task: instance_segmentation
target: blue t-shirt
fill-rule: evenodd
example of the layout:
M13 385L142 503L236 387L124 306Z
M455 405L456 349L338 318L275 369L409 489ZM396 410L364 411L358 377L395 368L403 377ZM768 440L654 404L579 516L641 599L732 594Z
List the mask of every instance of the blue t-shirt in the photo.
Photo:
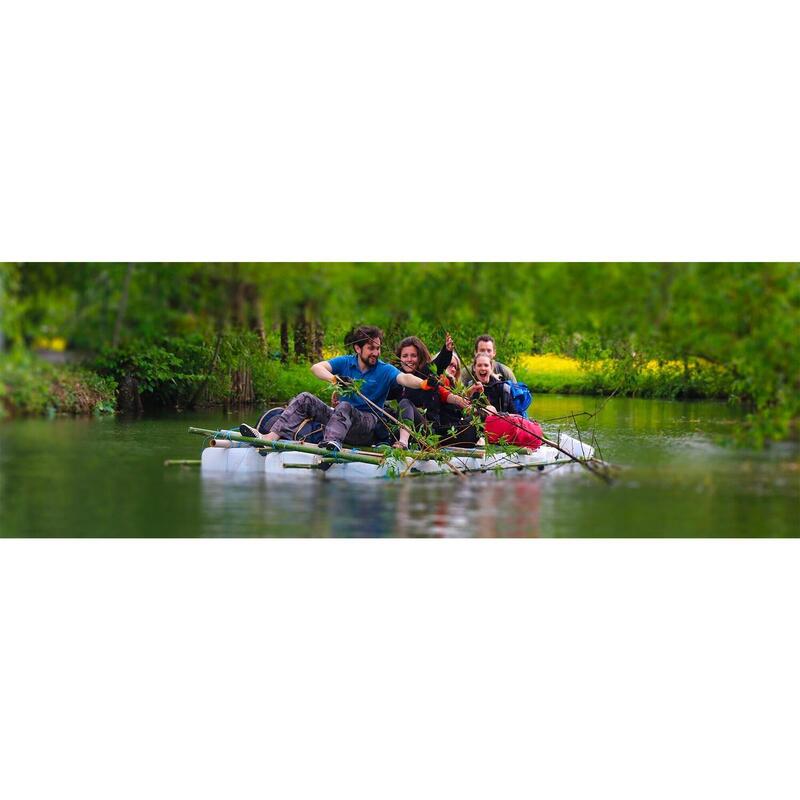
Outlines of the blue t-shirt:
M388 393L400 372L397 368L378 359L376 366L362 373L358 365L358 358L354 355L345 355L332 358L328 362L334 375L351 378L355 380L363 381L360 392L379 407L383 407ZM359 395L350 394L341 397L358 409L367 411L371 409Z

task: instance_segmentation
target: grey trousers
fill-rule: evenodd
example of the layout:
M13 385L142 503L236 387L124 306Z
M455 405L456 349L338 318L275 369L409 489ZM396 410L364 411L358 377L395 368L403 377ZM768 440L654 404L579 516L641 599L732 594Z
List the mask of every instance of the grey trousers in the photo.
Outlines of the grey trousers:
M282 438L291 439L297 427L305 420L309 419L324 424L323 440L356 445L367 445L373 441L377 422L376 415L354 408L350 402L340 402L333 410L320 399L308 392L303 392L292 399L285 410L278 418L270 431Z

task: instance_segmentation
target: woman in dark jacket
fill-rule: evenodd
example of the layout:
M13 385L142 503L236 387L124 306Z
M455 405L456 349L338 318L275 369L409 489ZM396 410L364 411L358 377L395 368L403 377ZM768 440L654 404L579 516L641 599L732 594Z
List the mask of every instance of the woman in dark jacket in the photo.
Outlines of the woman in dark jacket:
M404 372L426 379L434 374L433 365L437 376L442 376L450 364L453 353L453 339L447 333L444 347L433 360L428 349L418 337L412 335L402 340L395 351L398 361L397 366ZM386 400L399 400L400 419L418 430L427 425L434 425L438 423L441 404L440 393L406 388L396 385L391 388ZM410 433L406 428L401 428L394 446L407 449Z
M477 443L480 433L469 418L465 417L463 410L469 408L470 403L467 399L451 391L461 382L462 369L459 356L453 351L451 362L441 379L439 392L440 406L438 420L433 422L433 432L442 437L439 441L439 446L458 446L471 447Z
M492 361L486 354L478 354L474 359L471 370L476 381L467 389L467 396L473 398L484 394L488 403L487 410L496 412L509 413L514 411L511 396L507 389L506 383L497 375L492 372Z

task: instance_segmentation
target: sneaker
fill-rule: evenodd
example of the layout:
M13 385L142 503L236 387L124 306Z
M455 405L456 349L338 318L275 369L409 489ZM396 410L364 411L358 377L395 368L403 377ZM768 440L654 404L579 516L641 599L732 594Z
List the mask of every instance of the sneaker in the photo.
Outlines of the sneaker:
M342 448L341 444L335 441L331 440L332 441L324 441L320 442L319 447L330 451L341 452Z
M261 439L263 438L262 434L256 429L246 424L242 423L239 428L240 434L243 436L254 438Z

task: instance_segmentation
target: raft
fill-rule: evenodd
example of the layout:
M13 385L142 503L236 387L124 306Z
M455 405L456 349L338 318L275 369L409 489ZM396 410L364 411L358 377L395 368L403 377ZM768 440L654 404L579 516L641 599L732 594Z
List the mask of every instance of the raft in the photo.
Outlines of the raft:
M204 473L228 475L262 473L269 477L312 478L322 477L332 480L390 479L448 474L452 475L512 471L542 471L580 460L589 462L594 456L593 449L580 441L563 435L558 438L559 449L544 444L535 450L521 450L517 452L487 452L482 449L446 448L438 459L424 458L421 452L395 450L386 458L385 452L372 448L344 448L340 453L292 441L282 440L266 445L228 431L210 431L192 428L189 432L205 435L214 446L204 447L201 456L201 469ZM219 447L219 441L229 441L237 446Z

